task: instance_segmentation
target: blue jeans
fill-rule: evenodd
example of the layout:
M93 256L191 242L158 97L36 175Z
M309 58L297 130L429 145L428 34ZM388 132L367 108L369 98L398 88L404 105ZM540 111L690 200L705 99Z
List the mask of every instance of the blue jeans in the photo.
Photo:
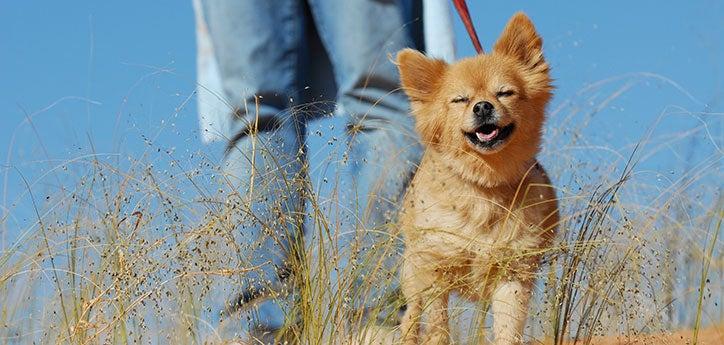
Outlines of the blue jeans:
M325 276L319 314L329 313L340 304L340 295L371 279L343 280L340 275L364 274L364 270L352 272L367 248L390 238L385 228L394 218L405 187L421 154L406 98L399 89L398 73L390 58L403 47L422 48L413 1L375 0L306 0L222 1L205 0L198 9L203 13L211 45L198 48L212 49L222 91L218 97L228 105L227 111L216 116L202 113L202 121L212 124L213 135L228 140L224 170L228 182L238 193L240 215L232 235L246 258L245 265L255 269L244 273L237 287L218 288L230 299L237 293L279 288L289 273L290 259L307 262L312 279ZM242 317L242 328L254 335L282 328L292 297L258 301L248 317ZM351 303L351 309L374 308L375 301L395 284L394 280L379 284Z

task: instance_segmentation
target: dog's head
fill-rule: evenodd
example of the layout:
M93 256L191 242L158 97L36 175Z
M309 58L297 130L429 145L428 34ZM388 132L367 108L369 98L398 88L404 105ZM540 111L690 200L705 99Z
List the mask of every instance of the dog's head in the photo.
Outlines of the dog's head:
M553 89L548 66L542 55L542 41L529 18L524 13L517 13L510 20L490 54L483 54L448 64L443 61L429 58L416 50L406 49L398 53L397 60L403 88L410 100L418 131L424 144L469 170L481 164L486 164L504 175L511 165L519 165L531 161L539 149L545 110ZM504 161L506 166L497 166ZM516 167L519 171L527 167Z

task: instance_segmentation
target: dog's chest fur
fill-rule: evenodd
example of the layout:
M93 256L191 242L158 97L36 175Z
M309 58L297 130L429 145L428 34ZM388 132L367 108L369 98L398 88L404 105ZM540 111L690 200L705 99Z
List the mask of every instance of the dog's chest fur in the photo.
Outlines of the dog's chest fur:
M501 273L500 266L514 270L523 270L537 260L537 255L526 254L548 245L553 234L552 226L557 220L555 195L542 169L538 166L532 167L526 177L515 183L493 187L481 187L461 179L455 171L431 154L426 154L406 196L400 222L407 248L406 259L412 264L437 267L435 271L446 275L445 280L460 280L456 284L459 290L468 290L470 285L480 281L480 276L493 272Z

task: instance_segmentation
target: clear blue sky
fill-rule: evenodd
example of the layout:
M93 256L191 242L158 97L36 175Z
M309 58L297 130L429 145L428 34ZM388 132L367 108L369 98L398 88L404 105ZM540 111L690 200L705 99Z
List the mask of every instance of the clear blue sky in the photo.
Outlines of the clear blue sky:
M181 151L201 150L220 156L220 146L203 147L199 139L194 100L180 108L195 88L195 37L191 1L29 1L0 1L0 161L4 167L0 171L4 177L8 162L13 169L5 186L8 204L23 188L14 169L18 169L32 178L48 167L42 161L71 158L90 152L135 154L143 150L143 138L162 130L159 139ZM722 112L723 88L724 2L712 0L675 1L478 1L470 1L471 12L483 44L488 49L510 16L517 10L523 10L531 16L545 41L546 56L552 66L558 90L551 109L570 99L586 102L585 97L574 97L579 90L600 80L629 73L646 72L661 75L680 85L690 96L668 83L643 77L635 89L596 116L599 123L589 133L594 141L621 147L637 141L644 132L668 106L680 107L689 111ZM672 134L701 122L696 119L662 121L661 131ZM472 46L455 16L459 56L473 55ZM721 142L721 120L710 118L703 119L714 126L713 135ZM27 114L36 113L57 102L53 107L33 117L33 126L23 122ZM120 150L113 143L123 143Z

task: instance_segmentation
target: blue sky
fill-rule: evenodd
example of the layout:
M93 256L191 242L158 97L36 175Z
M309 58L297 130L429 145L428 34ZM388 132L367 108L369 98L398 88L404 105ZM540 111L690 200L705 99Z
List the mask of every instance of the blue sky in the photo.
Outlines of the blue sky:
M7 182L3 182L3 204L7 209L23 188L17 170L32 178L40 175L51 161L68 159L92 152L135 155L144 150L144 138L153 137L180 152L204 151L215 157L221 157L220 145L203 146L199 140L194 100L186 102L195 87L195 37L191 1L31 1L0 1L0 159L2 176L9 170ZM558 89L551 110L571 100L584 103L589 97L577 96L582 88L608 78L645 72L664 77L669 81L643 76L623 78L636 84L631 91L601 111L590 134L593 141L620 147L635 143L666 109L674 108L707 113L700 118L668 118L659 124L658 130L662 135L673 134L703 121L713 125L713 134L721 144L721 120L710 114L722 111L723 84L724 2L711 0L689 1L598 1L594 2L562 1L468 1L482 44L488 49L514 11L523 10L530 15L544 38L546 56L552 67ZM473 49L456 16L455 29L459 57L473 55ZM26 122L28 114L33 114L31 123Z

